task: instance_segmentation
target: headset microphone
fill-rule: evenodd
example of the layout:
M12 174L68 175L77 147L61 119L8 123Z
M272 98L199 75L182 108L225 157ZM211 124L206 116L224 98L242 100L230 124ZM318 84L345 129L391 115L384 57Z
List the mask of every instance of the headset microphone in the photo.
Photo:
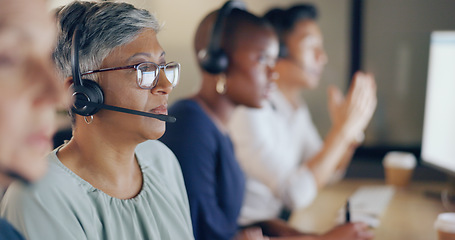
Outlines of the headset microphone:
M176 118L173 116L161 114L156 114L140 111L115 106L97 103L89 102L84 100L80 100L80 102L90 107L102 108L103 109L120 112L125 113L142 116L156 118L156 119L172 123L176 122Z
M109 105L104 104L104 94L100 85L92 80L82 78L79 65L79 49L81 30L77 26L73 33L72 46L72 53L71 58L73 82L74 82L73 87L74 91L73 95L74 103L72 107L72 112L82 116L90 116L96 113L101 109L105 109L120 112L136 115L154 118L163 121L172 123L176 121L175 117L167 115L155 114Z

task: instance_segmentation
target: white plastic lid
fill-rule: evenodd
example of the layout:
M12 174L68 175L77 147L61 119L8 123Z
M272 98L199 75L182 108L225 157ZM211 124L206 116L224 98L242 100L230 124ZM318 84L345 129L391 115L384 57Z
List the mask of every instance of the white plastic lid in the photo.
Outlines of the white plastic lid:
M449 212L447 213L443 213L439 214L437 220L436 220L434 225L435 229L439 230L443 232L450 233L455 233L455 213L453 212Z
M415 167L416 165L416 160L415 156L411 153L407 152L391 151L386 154L383 161L383 165L389 167L401 168L406 169L411 169Z

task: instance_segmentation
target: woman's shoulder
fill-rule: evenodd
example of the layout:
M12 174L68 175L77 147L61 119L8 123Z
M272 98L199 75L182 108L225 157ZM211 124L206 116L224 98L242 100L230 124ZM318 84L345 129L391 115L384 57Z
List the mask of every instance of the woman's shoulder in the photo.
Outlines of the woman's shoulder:
M175 116L177 120L175 123L170 123L166 125L166 131L164 135L160 140L164 142L168 147L171 142L177 141L176 144L179 145L183 142L187 142L196 137L201 136L208 136L212 135L215 130L216 132L216 127L212 121L205 112L199 104L195 101L191 99L186 99L178 101L171 106L169 110L169 115Z
M175 158L175 157L171 150L164 144L158 140L148 140L142 143L141 143L137 146L135 151L137 156L142 157L147 159L154 158Z
M214 121L209 116L197 100L191 99L177 101L170 109L169 114L175 116L177 120L175 123L170 123L166 125L166 133L159 139L165 144L174 152L183 168L193 167L197 164L204 164L205 161L211 161L212 157L219 151L220 147L230 143L228 136L219 130ZM189 164L184 166L183 163ZM201 161L196 161L197 159Z
M161 142L157 140L149 140L142 143L137 146L135 152L140 162L140 164L143 169L148 168L152 168L161 172L162 173L180 171L180 167L174 154L166 145Z
M29 201L34 201L41 202L50 207L60 205L56 203L76 201L80 200L78 196L78 193L85 190L80 187L81 183L65 169L56 156L56 149L46 156L49 164L48 170L43 178L36 182L32 183L26 183L19 181L14 182L9 186L5 195L2 201L2 208L5 204L9 205L24 204Z
M151 181L155 184L162 184L162 186L166 186L170 191L176 191L180 192L184 187L182 172L177 159L173 152L164 144L157 140L149 140L138 145L135 152L141 167L145 181Z

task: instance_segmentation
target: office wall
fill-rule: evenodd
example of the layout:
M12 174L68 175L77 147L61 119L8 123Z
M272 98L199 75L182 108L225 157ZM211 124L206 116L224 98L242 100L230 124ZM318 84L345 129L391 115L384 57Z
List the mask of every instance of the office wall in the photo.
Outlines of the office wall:
M330 125L330 121L327 110L327 100L326 88L330 83L344 89L347 81L349 62L349 32L350 0L313 0L309 1L287 0L245 0L248 9L256 14L262 14L271 7L276 6L286 7L292 4L306 2L314 3L318 7L320 14L319 22L325 39L325 46L329 57L329 61L323 74L321 85L316 91L303 93L313 113L313 117L321 133L325 135ZM155 14L164 26L158 37L167 54L167 60L179 61L182 65L182 81L170 96L170 102L195 93L199 87L200 77L192 49L194 32L198 24L206 14L222 5L225 0L126 0L138 7L144 8ZM71 2L67 0L50 0L50 9Z
M363 38L364 47L362 56L364 69L374 72L378 85L378 107L366 135L367 139L367 144L372 145L420 146L422 133L429 46L430 34L432 30L455 30L455 20L454 16L455 0L365 0ZM448 103L447 107L454 107L454 103Z

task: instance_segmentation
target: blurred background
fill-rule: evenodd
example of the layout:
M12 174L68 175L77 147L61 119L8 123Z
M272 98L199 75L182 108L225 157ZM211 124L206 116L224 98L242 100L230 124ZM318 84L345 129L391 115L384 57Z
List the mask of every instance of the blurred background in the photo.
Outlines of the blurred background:
M327 108L327 87L332 84L347 90L354 70L358 69L371 72L375 75L378 87L378 105L374 116L365 134L365 143L356 153L353 165L348 172L348 176L381 177L382 173L377 166L386 152L392 150L401 150L413 152L419 159L422 133L430 37L431 32L437 30L455 30L454 0L310 0L306 1L288 0L244 0L249 10L256 14L261 15L271 7L285 7L298 3L312 3L318 8L319 14L318 22L323 32L325 48L329 59L323 74L318 90L302 93L312 112L313 119L321 135L325 136L331 124ZM158 37L166 52L167 60L180 62L182 66L182 81L170 96L170 103L193 94L199 89L200 77L193 50L193 38L197 24L209 12L220 7L226 1L218 0L126 0L138 7L144 8L155 14L164 26ZM414 178L438 178L440 174L421 166L421 173L418 168ZM66 0L49 0L50 9L71 2ZM364 171L370 165L379 170Z

